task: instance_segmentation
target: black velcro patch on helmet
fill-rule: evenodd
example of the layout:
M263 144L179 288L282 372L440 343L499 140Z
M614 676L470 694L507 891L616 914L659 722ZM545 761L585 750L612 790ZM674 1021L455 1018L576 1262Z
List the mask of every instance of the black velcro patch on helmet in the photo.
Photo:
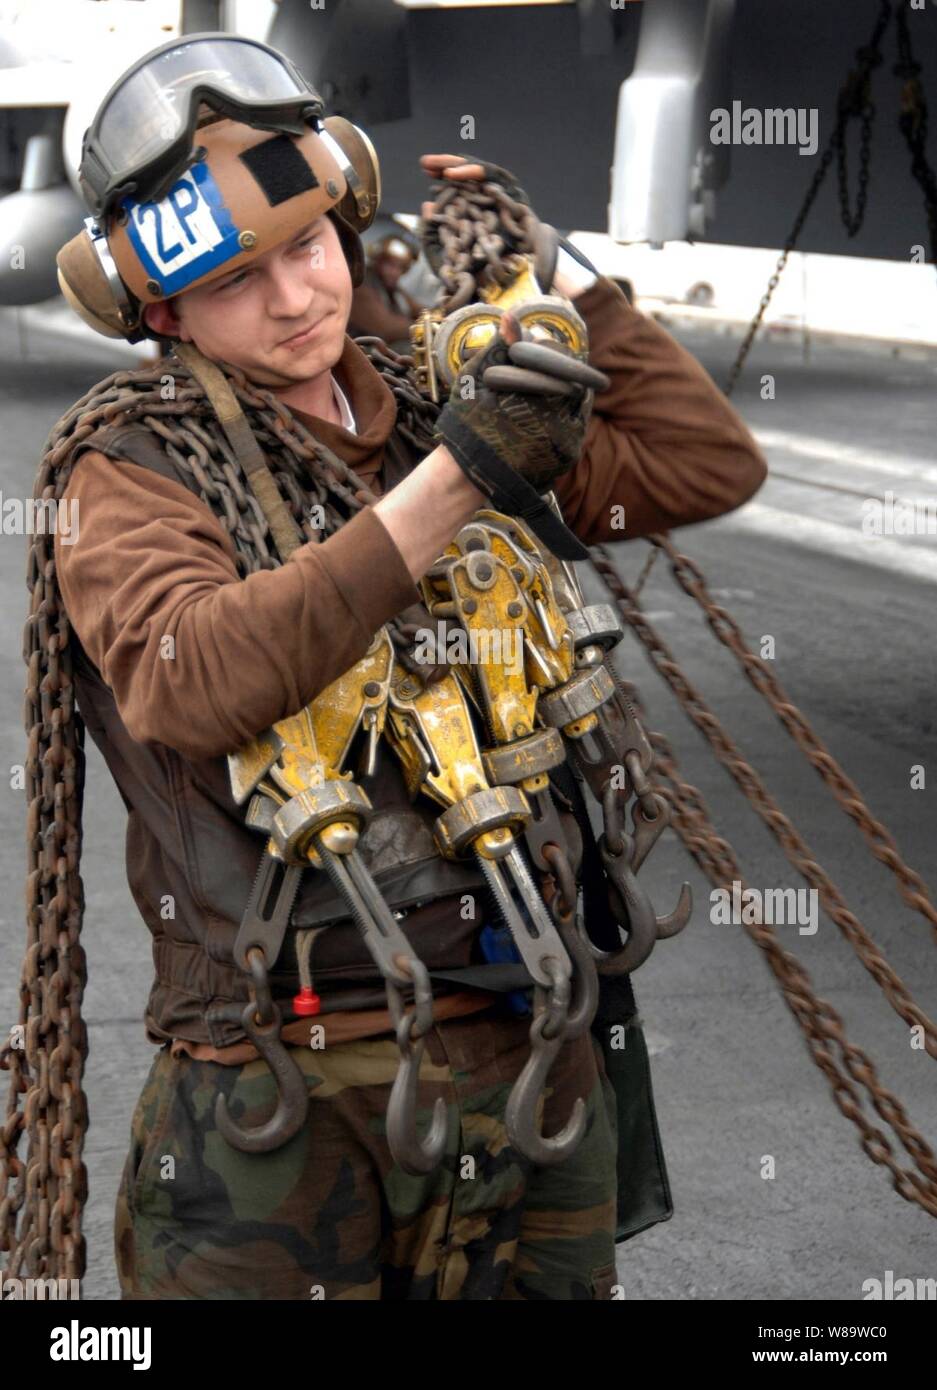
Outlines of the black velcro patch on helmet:
M294 197L318 187L319 182L311 168L290 137L284 134L280 134L241 153L239 157L245 164L261 188L270 206L276 206Z

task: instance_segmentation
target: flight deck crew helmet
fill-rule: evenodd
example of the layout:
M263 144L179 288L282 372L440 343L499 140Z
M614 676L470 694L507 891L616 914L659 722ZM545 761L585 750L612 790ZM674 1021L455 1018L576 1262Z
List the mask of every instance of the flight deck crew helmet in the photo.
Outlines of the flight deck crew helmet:
M399 262L404 270L409 269L419 256L419 249L410 239L396 231L369 243L366 249L368 261L372 265L385 258Z
M285 55L257 41L219 32L180 37L150 52L128 69L108 91L83 139L79 183L91 214L81 232L58 251L59 286L73 309L100 333L132 342L159 337L143 321L144 306L206 283L240 268L326 213L336 226L354 286L363 282L365 265L360 233L374 220L380 200L380 171L373 145L362 130L343 117L325 116L321 98Z

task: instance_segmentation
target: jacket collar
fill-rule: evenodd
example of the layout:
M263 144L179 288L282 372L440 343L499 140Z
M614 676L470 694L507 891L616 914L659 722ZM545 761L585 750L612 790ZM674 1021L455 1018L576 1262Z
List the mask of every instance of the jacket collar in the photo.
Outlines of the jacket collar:
M397 407L393 394L352 339L346 335L342 354L332 373L347 396L356 420L357 434L339 425L290 406L290 410L313 435L367 480L379 471L383 460L384 446L396 422Z

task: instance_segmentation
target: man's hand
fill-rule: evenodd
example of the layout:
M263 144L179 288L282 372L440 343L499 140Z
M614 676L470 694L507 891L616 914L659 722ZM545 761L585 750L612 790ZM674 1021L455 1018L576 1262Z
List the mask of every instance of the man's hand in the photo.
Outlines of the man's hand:
M502 167L486 161L471 161L464 157L444 154L426 154L420 157L420 163L427 175L434 179L448 178L456 182L475 181L484 182L491 181L499 183L512 198L529 206L529 198L514 176ZM427 216L432 212L433 206L432 202L423 202L422 215Z
M437 180L448 180L456 184L472 181L498 183L512 199L530 207L530 199L511 172L493 163L445 154L424 154L420 159L421 166L430 177ZM553 288L570 299L581 290L567 282L562 286L556 276L556 262L560 236L553 227L539 220L531 209L533 248L536 278L545 294ZM431 267L437 271L441 258L441 250L435 227L430 221L436 205L428 199L421 204L423 246Z
M454 381L449 400L437 420L436 433L469 480L488 497L492 508L522 518L559 558L584 559L586 549L555 515L540 495L555 479L572 469L581 457L595 390L606 389L609 380L600 372L561 349L525 339L514 316L505 311L499 322L499 331L488 345L470 358Z

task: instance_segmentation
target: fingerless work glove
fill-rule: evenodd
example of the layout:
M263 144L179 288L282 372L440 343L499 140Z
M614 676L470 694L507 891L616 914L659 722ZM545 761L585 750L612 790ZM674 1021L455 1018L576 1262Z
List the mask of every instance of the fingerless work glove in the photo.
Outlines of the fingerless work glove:
M461 157L457 162L479 164L483 170L483 177L472 185L497 184L513 201L530 209L530 219L527 234L532 243L530 250L534 260L534 271L539 285L545 293L550 291L556 270L558 250L562 240L555 228L539 219L531 207L529 197L512 172L492 162L473 158ZM431 217L420 222L420 235L425 255L433 271L438 274L444 259L444 250L440 240L439 221ZM503 209L496 209L497 234L503 237L507 251L519 251L521 242L521 229L510 215L506 217ZM463 186L441 178L433 182L432 193L434 198Z
M560 559L585 559L589 553L539 494L576 465L582 453L595 390L609 385L606 376L559 349L524 341L508 344L500 333L468 361L452 386L450 397L437 422L436 432L467 476L489 498L494 509L522 518Z

